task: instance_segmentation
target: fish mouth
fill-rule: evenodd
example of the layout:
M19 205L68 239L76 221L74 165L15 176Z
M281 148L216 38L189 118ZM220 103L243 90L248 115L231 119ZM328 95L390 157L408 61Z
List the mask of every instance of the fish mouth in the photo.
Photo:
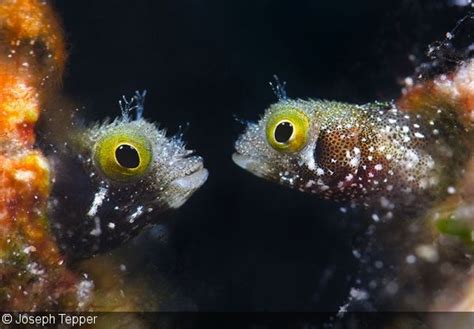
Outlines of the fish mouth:
M251 157L243 155L237 152L236 152L232 154L232 159L235 164L244 169L247 170L255 164L256 160L251 158Z
M178 208L186 202L192 194L204 184L208 177L209 173L201 161L194 166L186 172L185 176L180 177L173 180L169 183L168 189L171 193L172 196L168 202L168 205L172 208Z
M174 179L170 184L174 186L183 189L192 189L194 190L202 186L207 179L208 175L208 170L204 168L203 164L201 163L194 168L188 173L184 176L179 178Z
M268 175L271 171L271 169L267 163L256 158L249 156L241 154L241 153L236 152L232 154L232 159L235 164L244 169L259 177L264 178L268 177Z

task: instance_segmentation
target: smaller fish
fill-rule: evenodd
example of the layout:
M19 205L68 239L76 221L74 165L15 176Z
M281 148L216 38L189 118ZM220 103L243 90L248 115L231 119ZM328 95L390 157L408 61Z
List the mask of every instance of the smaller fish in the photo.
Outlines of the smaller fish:
M203 159L185 148L184 142L178 137L168 138L164 131L142 117L145 93L141 94L137 92L131 100L122 102L122 116L112 121L94 125L88 128L75 124L67 128L57 126L64 122L60 117L52 120L58 120L55 128L49 130L49 137L54 137L51 144L46 137L42 144L49 145L45 150L51 164L54 180L49 212L50 222L62 250L70 259L87 257L99 252L106 251L128 240L139 233L144 227L157 221L159 214L166 210L179 208L207 180L208 172L203 165Z

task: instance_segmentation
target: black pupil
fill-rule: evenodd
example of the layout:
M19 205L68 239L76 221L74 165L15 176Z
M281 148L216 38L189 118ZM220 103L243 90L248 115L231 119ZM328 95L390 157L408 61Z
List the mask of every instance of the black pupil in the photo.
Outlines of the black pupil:
M285 121L280 123L276 127L274 136L276 141L280 143L284 143L288 142L291 137L293 133L293 125L289 122Z
M115 151L115 156L117 160L117 161L121 166L129 169L133 169L138 167L140 163L140 160L139 155L136 149L132 146L125 144L121 144Z

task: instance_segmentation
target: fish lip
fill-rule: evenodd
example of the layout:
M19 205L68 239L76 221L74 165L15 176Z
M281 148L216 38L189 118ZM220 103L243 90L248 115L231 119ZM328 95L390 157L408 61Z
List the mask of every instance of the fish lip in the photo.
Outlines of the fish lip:
M175 187L179 187L187 190L195 190L203 185L207 179L208 175L208 170L204 166L202 162L201 162L188 173L181 177L176 178L169 183Z
M208 170L204 166L202 162L189 173L181 177L176 178L170 182L167 189L177 191L176 197L168 202L169 207L174 209L178 208L184 204L194 192L200 188L206 181L209 175Z
M250 156L244 155L238 152L234 152L232 155L232 159L235 164L245 170L257 176L262 178L266 178L269 171L268 165L262 162L258 159L254 158Z
M232 159L235 164L240 167L246 170L249 170L249 164L257 162L249 156L244 155L238 152L234 152L232 155Z

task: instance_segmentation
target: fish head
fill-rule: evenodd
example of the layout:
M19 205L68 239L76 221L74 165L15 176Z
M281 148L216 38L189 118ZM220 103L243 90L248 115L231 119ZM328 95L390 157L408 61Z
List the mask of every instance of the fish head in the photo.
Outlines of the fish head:
M122 117L82 129L71 134L70 141L54 152L50 156L53 167L54 180L50 213L52 226L62 249L73 257L85 257L107 250L124 242L135 236L147 226L158 222L159 214L168 210L179 208L204 184L208 176L208 172L204 167L202 158L186 148L180 136L168 137L164 131L142 117L140 105L128 105L123 113ZM136 117L132 118L129 112L132 107L137 111ZM141 99L136 95L136 103Z

